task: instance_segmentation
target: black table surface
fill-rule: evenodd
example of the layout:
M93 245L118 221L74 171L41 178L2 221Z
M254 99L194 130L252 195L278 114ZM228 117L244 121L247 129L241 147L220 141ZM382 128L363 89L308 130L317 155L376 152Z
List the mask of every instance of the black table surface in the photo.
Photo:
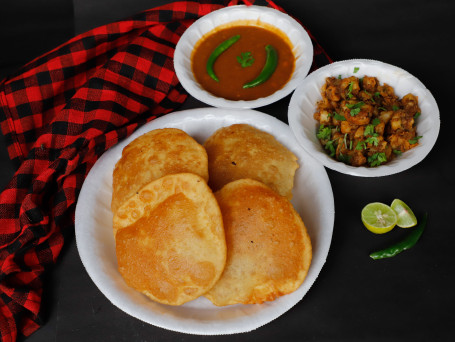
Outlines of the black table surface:
M74 237L68 240L55 267L47 273L42 308L45 325L26 341L229 341L234 338L240 341L447 341L455 332L454 318L455 292L452 287L455 281L453 245L455 240L454 210L455 206L453 171L455 167L450 130L455 121L450 102L454 99L453 90L454 64L452 51L455 2L447 0L421 1L380 0L360 1L276 0L277 3L307 26L334 60L357 58L375 59L401 67L420 79L437 99L441 117L441 131L435 147L423 161L409 170L391 176L376 178L354 177L326 169L333 189L336 210L333 237L327 260L318 278L303 300L279 318L252 332L231 336L195 336L165 330L135 319L111 304L97 288L86 272L79 257ZM6 0L0 11L0 77L6 76L21 65L83 31L167 2L147 0ZM374 261L368 257L369 252L401 239L407 231L396 229L386 235L374 235L365 229L360 220L360 211L367 203L377 201L389 203L397 197L408 203L419 217L428 211L429 218L426 231L415 247L391 259ZM7 155L3 136L0 136L0 185L2 190L15 170ZM257 109L287 122L288 97L276 103ZM181 109L204 107L202 103L190 97Z

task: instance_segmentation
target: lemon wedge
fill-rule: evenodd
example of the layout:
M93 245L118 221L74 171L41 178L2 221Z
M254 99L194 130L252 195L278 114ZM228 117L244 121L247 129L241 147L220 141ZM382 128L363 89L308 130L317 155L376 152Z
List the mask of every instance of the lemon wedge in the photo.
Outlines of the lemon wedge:
M390 231L394 228L397 223L398 218L394 210L389 206L385 204L378 202L374 202L368 204L362 209L361 216L362 221L366 228L370 231L376 234L382 234Z
M415 226L417 223L417 219L415 215L409 207L409 206L399 199L394 199L391 205L391 207L395 212L397 215L397 226L398 226L402 228L409 228Z

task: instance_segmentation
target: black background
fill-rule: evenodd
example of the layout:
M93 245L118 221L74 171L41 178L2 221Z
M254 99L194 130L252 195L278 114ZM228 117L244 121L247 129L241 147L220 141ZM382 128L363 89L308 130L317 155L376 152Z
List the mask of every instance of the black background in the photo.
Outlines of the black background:
M453 45L455 1L416 1L382 0L320 1L276 0L286 11L303 22L334 60L357 58L375 59L403 68L421 80L435 97L440 109L441 129L437 143L426 159L411 169L395 175L377 178L358 178L327 170L334 191L336 213L333 238L327 261L314 285L301 302L278 319L250 333L231 336L195 336L172 332L146 324L124 313L109 302L96 287L87 274L79 258L74 238L67 242L54 269L48 272L42 310L45 325L26 341L175 341L325 341L449 341L454 333L455 276L453 247L455 240L454 159L454 76ZM0 79L26 62L85 30L119 19L166 2L138 0L17 0L2 2L0 13ZM400 198L410 205L419 218L428 211L429 219L425 233L414 248L388 260L374 261L368 257L369 252L400 239L407 231L396 229L382 236L372 234L363 227L359 217L362 207L373 200L389 203L395 198ZM14 172L14 167L7 157L4 140L0 135L0 188L4 187ZM257 109L286 121L288 97L274 104ZM190 98L181 109L201 107L206 105Z

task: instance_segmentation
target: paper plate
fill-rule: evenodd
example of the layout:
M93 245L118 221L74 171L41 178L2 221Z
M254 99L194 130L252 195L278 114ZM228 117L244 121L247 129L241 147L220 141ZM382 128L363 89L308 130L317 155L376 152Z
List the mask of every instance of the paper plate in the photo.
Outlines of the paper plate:
M259 112L250 110L233 110L210 108L188 110L166 115L143 126L131 136L106 152L91 169L83 185L76 207L75 227L77 247L82 261L90 277L102 293L115 305L128 314L153 325L175 331L203 335L232 334L250 331L268 323L283 314L301 300L315 281L325 262L330 246L334 221L334 205L332 189L327 175L323 167L312 159L298 146L288 126L275 118ZM115 164L121 156L122 150L132 140L153 129L171 127L182 129L202 144L216 129L236 123L247 123L272 134L298 157L300 166L296 173L293 200L294 207L301 215L311 237L313 250L313 260L307 277L299 289L274 301L258 305L235 305L223 307L217 307L203 297L179 306L171 306L155 303L142 294L127 286L117 269L117 265L110 207L112 191L112 175Z
M255 108L273 103L290 94L308 74L313 60L313 46L310 37L303 27L294 19L288 15L275 9L261 6L250 6L241 5L227 7L210 13L199 19L186 30L178 42L174 55L174 67L178 78L183 87L195 98L205 103L216 107L227 108ZM202 88L196 80L192 71L191 62L192 51L196 43L206 34L218 27L238 20L250 20L264 23L275 27L287 35L293 46L293 52L295 56L295 68L291 77L285 86L269 96L249 101L234 101L215 96Z
M310 74L295 91L291 98L288 113L288 119L291 129L300 145L313 157L327 167L336 171L354 176L371 177L386 176L401 172L421 162L433 147L437 139L440 128L439 110L436 102L430 91L415 77L406 71L395 66L374 60L359 59L340 61L323 67ZM321 89L327 77L338 77L340 74L342 78L353 76L360 78L366 75L376 77L382 85L386 83L394 88L396 95L400 98L409 93L416 95L421 109L421 115L417 120L417 133L421 138L418 146L404 153L387 164L372 168L351 166L338 161L330 157L323 148L316 136L319 124L313 117L317 102L322 99Z

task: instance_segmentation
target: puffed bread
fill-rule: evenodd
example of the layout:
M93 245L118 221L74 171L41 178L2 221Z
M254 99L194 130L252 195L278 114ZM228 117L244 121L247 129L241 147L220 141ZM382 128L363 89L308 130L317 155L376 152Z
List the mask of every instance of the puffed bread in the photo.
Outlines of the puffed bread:
M270 134L247 124L235 124L219 129L207 139L204 145L208 155L209 183L214 192L221 189L224 185L235 180L249 178L260 181L287 198L291 200L295 172L299 166L297 162L297 157Z
M122 156L115 166L113 174L113 190L111 208L114 214L122 204L125 201L133 195L146 184L165 175L185 172L194 173L200 176L206 181L208 180L208 167L207 154L204 148L190 136L182 130L174 128L165 128L151 131L141 136L134 140L125 147L122 152Z
M128 285L157 302L172 305L179 305L199 297L212 287L220 277L226 261L226 247L221 212L214 196L204 179L194 174L185 173L165 176L146 185L120 207L113 219L116 243L116 250L119 270Z
M204 295L217 306L222 306L241 303L246 304L256 304L274 300L278 297L292 292L299 288L308 273L312 257L312 248L310 238L303 222L299 215L288 200L260 182L249 179L245 179L232 182L226 185L215 194L222 213L227 245L227 259L225 268L221 277L214 287Z

